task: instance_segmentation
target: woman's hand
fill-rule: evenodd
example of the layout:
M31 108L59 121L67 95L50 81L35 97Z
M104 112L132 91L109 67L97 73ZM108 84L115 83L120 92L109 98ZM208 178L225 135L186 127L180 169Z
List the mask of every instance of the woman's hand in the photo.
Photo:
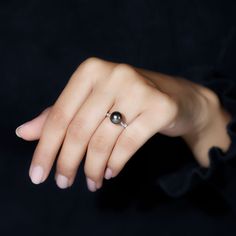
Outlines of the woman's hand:
M57 155L56 172L55 176L57 184L60 188L66 188L72 185L82 159L86 156L84 169L87 179L88 188L94 192L102 186L103 178L107 179L117 176L127 162L145 142L158 132L170 136L182 136L192 149L199 163L206 166L209 164L207 154L209 146L205 145L203 151L200 145L194 141L208 129L211 117L210 111L219 111L217 100L213 93L207 89L180 78L176 78L124 64L115 63L96 58L89 58L80 65L73 75L55 103L42 112L39 116L17 128L17 135L26 140L39 140L33 156L29 174L33 183L38 184L46 180L49 174ZM106 116L106 112L120 111L128 125L125 129L120 125L115 125ZM229 145L226 133L223 128L229 120L222 117L221 130L224 134L222 137L227 139L223 144L225 148Z

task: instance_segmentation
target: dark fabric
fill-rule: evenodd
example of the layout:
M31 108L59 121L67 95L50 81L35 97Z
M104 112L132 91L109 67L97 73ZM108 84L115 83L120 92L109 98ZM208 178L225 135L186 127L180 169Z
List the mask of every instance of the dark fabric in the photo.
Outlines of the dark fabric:
M140 0L98 1L81 0L69 1L10 0L0 2L0 72L1 84L0 88L1 104L0 128L1 132L0 153L0 235L159 235L235 235L236 190L235 153L235 122L229 124L228 129L233 144L225 155L217 147L210 149L211 169L200 169L193 156L182 139L168 137L157 134L139 149L116 178L104 182L103 188L95 193L88 192L81 163L75 183L70 189L62 190L56 187L54 180L54 169L46 182L38 186L31 184L28 175L28 168L37 142L26 142L16 137L15 130L17 126L39 114L44 109L55 101L75 69L83 60L91 56L95 56L118 62L123 62L140 67L171 74L183 76L195 82L204 84L215 90L221 98L223 106L231 112L235 119L235 27L235 1L206 0L202 1Z

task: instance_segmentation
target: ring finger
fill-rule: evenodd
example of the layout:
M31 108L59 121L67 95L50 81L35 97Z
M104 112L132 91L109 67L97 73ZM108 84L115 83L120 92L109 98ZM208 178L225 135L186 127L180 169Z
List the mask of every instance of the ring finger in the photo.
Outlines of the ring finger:
M109 117L106 117L97 129L90 140L87 151L84 169L87 177L87 184L90 191L95 191L102 186L103 179L106 166L113 149L120 134L123 132L124 128L120 125L116 125L112 123ZM140 107L136 107L130 108L128 100L124 103L118 103L113 106L109 112L111 115L115 111L119 111L122 115L122 121L129 125L139 114L140 112ZM129 126L127 126L126 128L127 130Z

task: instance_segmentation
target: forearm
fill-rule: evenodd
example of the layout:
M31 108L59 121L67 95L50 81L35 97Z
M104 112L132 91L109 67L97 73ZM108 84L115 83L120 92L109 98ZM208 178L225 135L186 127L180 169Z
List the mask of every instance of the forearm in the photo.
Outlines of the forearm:
M197 129L182 136L185 141L189 146L195 156L200 164L204 167L208 167L210 163L209 162L209 157L208 152L210 148L214 146L221 148L225 152L227 151L230 145L230 138L227 132L226 126L230 122L232 118L230 114L224 109L220 103L218 96L213 91L206 88L202 86L199 86L201 95L205 97L205 102L203 103L202 110L201 114L204 119L200 119L201 126Z

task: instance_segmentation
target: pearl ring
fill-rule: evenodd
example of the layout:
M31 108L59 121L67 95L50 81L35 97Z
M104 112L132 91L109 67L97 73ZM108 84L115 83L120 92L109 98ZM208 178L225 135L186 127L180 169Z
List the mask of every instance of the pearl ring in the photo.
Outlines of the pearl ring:
M122 127L126 128L128 125L124 122L122 120L122 114L120 113L121 112L115 111L111 113L107 112L107 114L105 115L109 117L111 122L115 124L120 124Z

